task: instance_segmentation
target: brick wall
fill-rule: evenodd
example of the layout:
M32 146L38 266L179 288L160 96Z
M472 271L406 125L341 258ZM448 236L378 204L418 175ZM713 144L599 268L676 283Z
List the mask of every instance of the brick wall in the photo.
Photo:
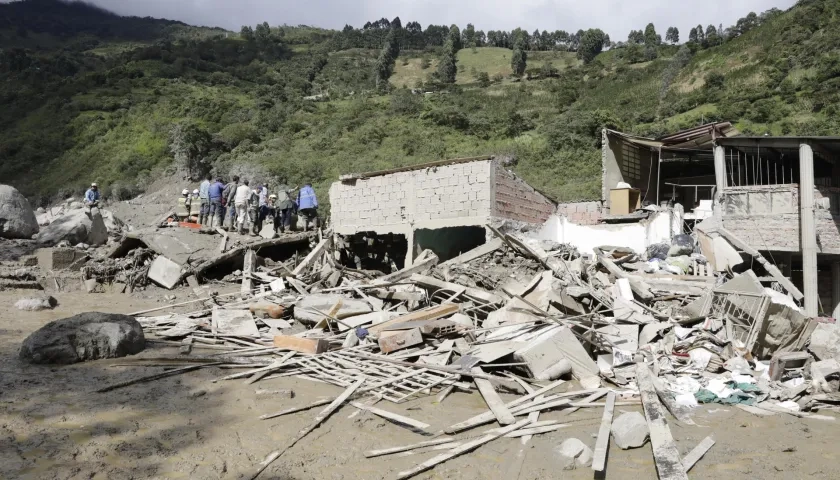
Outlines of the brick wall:
M598 224L602 216L602 209L601 202L596 201L590 202L582 202L561 204L557 206L556 213L567 218L572 222L581 225L593 225Z
M393 225L419 224L437 220L480 217L489 218L491 211L491 183L492 161L486 160L396 173L351 181L333 183L330 189L332 223L339 232L388 230Z
M540 225L544 223L555 211L556 205L550 200L523 181L501 167L497 165L495 176L495 195L494 216L500 218Z

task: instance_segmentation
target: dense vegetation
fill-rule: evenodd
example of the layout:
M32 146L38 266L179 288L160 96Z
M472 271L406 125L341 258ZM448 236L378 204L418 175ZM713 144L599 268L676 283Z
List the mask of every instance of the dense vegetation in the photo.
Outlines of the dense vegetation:
M178 171L194 178L209 170L222 174L243 173L253 178L284 177L294 185L310 179L322 196L337 175L460 156L498 153L516 157L515 172L561 201L598 197L600 190L600 128L609 126L644 135L655 135L715 120L731 120L745 133L837 135L840 93L840 0L803 0L791 10L749 16L727 29L692 29L688 44L678 45L680 33L669 27L664 43L653 25L630 33L627 42L614 43L599 29L580 30L577 34L478 31L472 26L428 26L384 20L340 31L262 24L234 33L148 18L123 18L83 4L44 0L25 0L0 6L0 177L39 202L79 190L92 179L104 184L105 193L120 199L138 193L156 177Z

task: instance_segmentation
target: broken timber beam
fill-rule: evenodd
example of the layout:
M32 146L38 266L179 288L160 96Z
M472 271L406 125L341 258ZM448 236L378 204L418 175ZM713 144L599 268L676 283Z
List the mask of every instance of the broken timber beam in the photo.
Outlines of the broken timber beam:
M604 254L600 249L596 249L596 252L599 263L603 266L614 276L618 279L624 278L629 280L632 291L640 298L648 302L652 300L654 296L651 292L651 287L645 282L639 279L632 277L626 273Z
M410 277L410 281L424 288L437 290L444 289L451 291L459 291L463 286L457 284L439 280L433 277L415 274ZM471 300L479 302L483 304L501 304L505 302L505 298L478 288L469 287L465 291L463 295Z
M606 403L596 443L592 466L594 471L603 472L606 466L606 459L609 446L615 401L615 392L609 392L606 401Z
M803 293L787 278L783 274L776 266L768 261L761 255L759 251L753 248L744 241L725 228L721 227L716 231L722 236L736 247L742 250L755 258L775 280L779 282L797 301L801 301L804 297Z
M682 462L683 467L687 473L705 454L715 443L713 436L709 436L704 439L687 454L683 457Z
M467 263L483 256L494 252L502 247L505 243L499 238L492 239L493 240L464 253L456 257L446 261L441 264L443 266Z
M439 257L427 249L426 251L422 252L429 258L425 258L418 262L401 270L377 279L370 284L375 285L397 282L410 277L414 274L428 270L436 265L439 261Z
M432 307L406 314L366 328L371 335L377 336L382 332L392 326L413 322L429 321L438 319L456 313L460 310L460 305L456 304L444 304Z
M643 406L649 429L653 454L658 474L660 480L689 480L665 417L665 410L660 402L654 386L651 372L645 364L641 363L636 366L637 379Z
M275 460L299 441L316 428L337 409L364 383L365 379L360 379L349 387L322 411L320 412L311 425L299 431L298 435L291 440L282 448L273 452L267 456L265 460L256 467L256 471L245 478L252 480L255 478L271 464Z
M489 380L475 377L474 381L487 405L493 413L500 425L509 425L515 423L515 418L506 406L504 402L495 390ZM480 367L474 367L470 370L474 373L483 373Z
M254 251L248 248L245 253L242 275L242 281L240 293L245 294L250 294L253 289L252 273L256 270L256 255Z
M327 237L320 241L319 243L295 268L292 273L296 276L300 275L319 258L324 253L331 243L331 237Z

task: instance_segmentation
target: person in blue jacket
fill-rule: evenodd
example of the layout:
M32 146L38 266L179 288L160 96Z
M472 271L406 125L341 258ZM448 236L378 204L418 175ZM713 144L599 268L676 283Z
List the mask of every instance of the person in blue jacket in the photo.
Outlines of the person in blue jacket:
M308 231L310 222L312 222L317 230L319 226L317 210L318 204L315 192L310 183L306 183L299 191L297 204L300 213L304 216L305 222L305 226L304 230Z

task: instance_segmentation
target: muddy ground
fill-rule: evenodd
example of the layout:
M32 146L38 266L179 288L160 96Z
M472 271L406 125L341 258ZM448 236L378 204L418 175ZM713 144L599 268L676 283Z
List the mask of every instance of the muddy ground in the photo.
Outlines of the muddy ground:
M212 382L233 371L209 368L101 394L91 392L102 386L164 370L160 367L119 367L130 360L120 359L60 367L34 366L21 363L16 356L20 343L30 333L49 321L85 311L130 312L161 305L158 299L121 295L70 293L58 294L59 307L49 312L21 312L12 307L15 300L31 292L0 292L0 419L0 479L197 479L236 478L313 420L318 409L270 420L257 419L262 414L302 405L340 393L338 387L287 377L246 386L242 380ZM718 442L690 473L691 478L750 478L755 479L836 478L840 429L837 422L798 419L791 416L755 417L734 407L717 405L700 407L695 413L696 426L680 426L671 420L671 428L681 453L685 453L711 433ZM429 438L346 405L267 469L260 479L388 479L439 452L365 459L363 451L418 442ZM592 478L591 469L564 471L551 450L566 438L575 437L593 447L602 411L592 407L564 417L559 411L541 415L540 420L565 419L569 427L533 438L525 449L526 457L518 479ZM419 479L515 479L510 469L521 440L500 439L420 475ZM399 405L383 402L377 406L431 424L430 433L486 410L480 394L455 393L438 405L433 397L423 397ZM657 478L649 445L624 452L613 444L610 449L606 479ZM256 388L293 389L296 398L257 399ZM152 345L141 356L178 355L177 349ZM624 411L641 411L641 406L616 407L616 416ZM568 388L580 388L571 381Z

